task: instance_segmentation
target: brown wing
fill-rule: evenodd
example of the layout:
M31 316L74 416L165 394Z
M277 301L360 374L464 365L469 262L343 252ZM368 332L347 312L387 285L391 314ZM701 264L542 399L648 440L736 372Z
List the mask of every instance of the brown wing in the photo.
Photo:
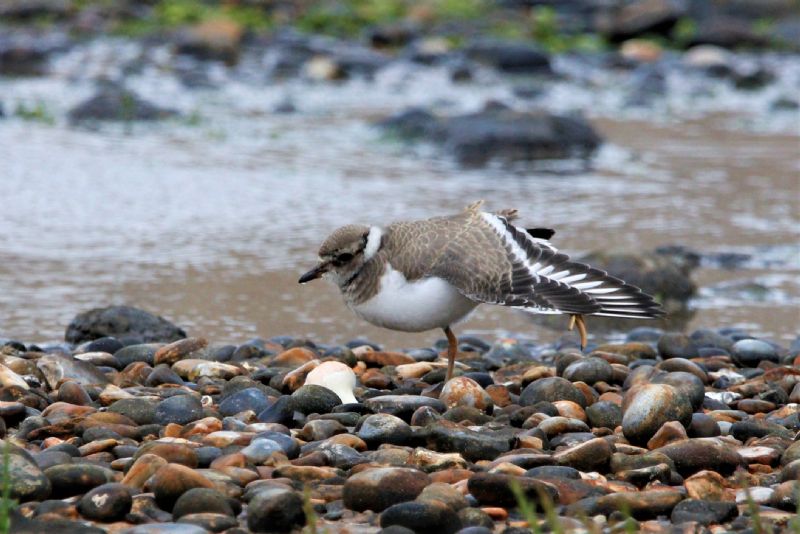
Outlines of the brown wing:
M512 225L502 214L491 214L480 211L480 204L476 204L453 216L391 225L387 231L385 246L394 267L404 271L411 281L427 276L438 276L448 281L467 297L475 301L521 308L536 313L594 314L612 316L647 318L662 315L658 304L641 290L590 266L570 260L568 256L559 252L545 240Z

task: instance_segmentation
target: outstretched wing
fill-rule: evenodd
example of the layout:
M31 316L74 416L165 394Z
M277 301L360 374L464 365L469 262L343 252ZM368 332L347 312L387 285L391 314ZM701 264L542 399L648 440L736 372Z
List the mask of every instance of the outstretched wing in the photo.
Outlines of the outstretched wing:
M421 222L422 226L405 229L417 235L429 253L415 254L416 262L408 261L407 268L413 263L426 273L443 278L457 288L462 294L475 301L520 308L533 313L546 313L589 314L620 317L651 318L662 314L658 303L639 289L588 265L572 261L547 241L511 224L503 214L493 214L473 209L468 209L460 214L450 217ZM425 223L435 222L435 226L426 227Z

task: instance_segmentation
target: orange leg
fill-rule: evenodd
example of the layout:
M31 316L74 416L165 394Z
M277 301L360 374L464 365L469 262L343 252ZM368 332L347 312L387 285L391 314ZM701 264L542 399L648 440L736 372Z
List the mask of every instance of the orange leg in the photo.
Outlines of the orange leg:
M585 321L583 315L579 314L574 314L570 316L570 321L568 326L568 330L572 331L577 324L578 331L580 335L580 344L582 351L586 346L588 341L588 337L587 332Z
M448 341L448 364L445 382L449 381L453 376L455 358L457 353L458 343L456 336L453 333L449 326L443 329Z

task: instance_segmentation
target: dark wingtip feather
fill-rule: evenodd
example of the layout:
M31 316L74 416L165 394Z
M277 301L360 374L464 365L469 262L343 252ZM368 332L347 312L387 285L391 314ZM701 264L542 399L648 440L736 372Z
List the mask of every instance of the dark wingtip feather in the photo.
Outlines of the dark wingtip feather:
M535 238L543 239L548 240L555 234L555 230L547 228L528 228L526 230L528 234Z

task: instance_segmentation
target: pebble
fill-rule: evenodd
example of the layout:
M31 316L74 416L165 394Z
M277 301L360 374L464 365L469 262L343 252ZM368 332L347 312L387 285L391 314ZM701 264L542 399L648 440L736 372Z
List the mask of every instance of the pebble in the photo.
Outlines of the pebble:
M761 361L766 361L779 363L779 356L775 348L767 342L755 339L743 339L734 343L731 349L731 355L735 362L744 367L757 367Z
M162 344L122 346L112 338L63 350L70 357L49 358L46 365L4 352L5 378L0 377L0 418L14 444L9 448L11 495L30 516L33 532L56 531L64 521L69 532L92 528L149 532L288 532L303 529L309 504L316 511L318 530L380 528L388 532L516 532L524 527L509 483L516 481L532 502L551 499L564 529L584 528L573 516L583 514L609 532L624 528L620 508L628 508L635 518L629 526L648 532L670 527L745 530L753 525L746 504L745 482L767 522L795 511L800 455L795 435L799 423L792 397L799 383L791 367L769 357L746 363L733 346L763 343L776 355L789 352L738 332L698 331L689 336L647 330L631 335L626 343L598 345L588 356L567 345L558 351L509 340L490 344L470 338L461 339L458 377L443 384L442 347L389 353L362 341L339 347L316 345L307 340L283 338L222 347L194 337ZM717 350L711 357L686 349L693 347ZM328 379L341 372L343 390ZM78 378L62 381L59 372ZM39 375L40 383L21 377Z
M379 467L362 471L349 477L345 483L342 494L345 507L357 511L370 510L379 512L395 504L413 500L431 483L430 477L424 472L414 469L402 467Z
M132 507L132 499L131 488L120 483L107 483L96 487L84 494L78 502L77 509L84 518L106 522L110 522L124 519Z

